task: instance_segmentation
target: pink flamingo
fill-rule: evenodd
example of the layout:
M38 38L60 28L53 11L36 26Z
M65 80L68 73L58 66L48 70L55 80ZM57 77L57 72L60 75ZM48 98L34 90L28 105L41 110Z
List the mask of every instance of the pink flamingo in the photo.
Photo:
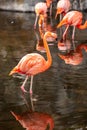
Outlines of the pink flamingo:
M86 29L87 27L87 21L84 21L86 22L82 25L83 16L81 12L77 11L71 11L67 13L60 22L57 26L57 28L58 28L64 25L68 25L67 26L63 34L63 39L65 39L66 34L69 27L69 26L73 26L74 27L73 30L72 36L72 40L74 40L75 30L76 26L78 29Z
M22 57L22 58L16 66L17 67L14 67L11 71L9 75L16 74L14 73L24 74L26 77L21 87L22 91L25 92L27 91L25 90L24 87L27 81L29 76L31 77L30 89L29 93L30 92L31 95L32 93L32 88L33 80L33 76L37 74L45 71L50 67L52 63L52 59L51 55L46 39L49 35L50 36L57 38L57 34L49 32L46 32L43 36L44 46L46 50L47 58L47 60L45 60L45 58L41 55L37 53L26 54L26 55Z
M35 20L34 27L36 30L37 20L38 22L38 18L41 14L43 17L43 23L44 21L45 16L46 18L47 8L48 10L47 5L45 2L40 2L36 4L35 7L36 19Z

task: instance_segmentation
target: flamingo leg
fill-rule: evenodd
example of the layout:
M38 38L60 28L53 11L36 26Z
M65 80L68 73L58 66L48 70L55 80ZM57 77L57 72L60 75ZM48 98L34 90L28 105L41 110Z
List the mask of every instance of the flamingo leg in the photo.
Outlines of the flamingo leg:
M51 2L50 9L50 16L52 16L52 4Z
M36 27L38 19L38 15L36 15L36 17L34 25L34 29L36 29Z
M60 37L63 33L63 28L60 28ZM59 16L60 22L62 19L62 14L60 14Z
M73 45L74 51L76 49L74 41L75 33L75 29L76 29L74 25L73 30L72 37Z
M33 76L31 76L30 87L29 93L32 95L33 91L32 90L33 80Z
M32 95L33 91L32 90L33 80L33 76L31 76L30 87L30 91L29 89L31 103L32 109L34 112L33 100Z
M60 22L62 19L62 14L60 14Z
M74 40L75 34L75 29L76 29L74 25L73 29L72 38L72 40Z
M27 75L21 87L21 89L23 92L27 92L24 87L28 79L28 77Z
M63 39L64 41L66 36L69 26L68 24L63 34Z

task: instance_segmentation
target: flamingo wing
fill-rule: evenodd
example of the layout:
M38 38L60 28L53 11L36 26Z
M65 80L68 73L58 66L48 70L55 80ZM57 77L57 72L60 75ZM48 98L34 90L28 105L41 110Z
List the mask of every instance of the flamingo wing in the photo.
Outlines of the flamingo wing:
M30 53L32 54L28 54L23 57L20 61L17 66L18 68L18 70L19 68L21 72L28 75L34 75L43 71L43 68L46 62L44 58L44 57L39 54L35 53Z
M68 12L64 17L63 20L64 22L67 18L67 23L74 26L80 25L82 22L82 13L81 13L77 11L72 11Z

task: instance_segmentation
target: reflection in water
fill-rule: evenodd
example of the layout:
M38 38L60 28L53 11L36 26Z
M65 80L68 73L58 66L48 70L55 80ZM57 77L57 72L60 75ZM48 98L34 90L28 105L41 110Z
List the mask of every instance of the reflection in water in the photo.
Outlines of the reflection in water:
M84 49L87 53L87 45L85 44L79 44L76 48L75 50L72 50L68 53L66 55L58 54L60 58L64 60L66 64L77 65L81 64L83 60L83 56L82 49Z
M70 40L67 39L65 40L62 39L58 41L58 45L57 45L59 50L62 51L67 51L71 49L71 44Z
M43 41L43 33L44 33L42 29L40 28L39 27L39 32L41 34L38 34L38 33L35 29L35 34L37 42L36 46L36 50L42 52L46 52Z
M64 63L57 54L60 52L57 47L56 43L55 42L54 46L49 46L51 53L53 62L52 65L49 70L44 72L43 74L39 74L35 76L33 86L33 90L35 94L34 96L36 97L37 101L33 101L34 107L36 113L42 113L46 114L47 113L53 117L54 123L54 130L64 130L71 129L75 130L79 129L82 130L87 129L87 60L87 56L83 48L82 53L84 55L82 64L75 66L67 64ZM28 106L31 107L31 104L30 97L29 93L25 93L26 102L24 99L21 92L20 87L25 77L18 77L16 76L13 78L9 76L8 75L13 66L14 67L22 57L28 53L37 52L36 47L36 40L35 33L33 29L34 22L35 18L35 14L23 13L0 12L0 46L0 85L1 83L0 90L0 130L24 130L24 129L20 124L16 122L10 111L12 111L16 113L23 113L27 111L26 101L30 105ZM83 41L83 39L87 40L86 32L87 30L83 30L82 32L78 30L76 30L76 37L77 35L79 41L77 41L76 46L80 43L86 43L87 41ZM26 91L29 87L29 79L26 84ZM46 57L46 53L42 53L43 56ZM68 53L67 50L66 53Z
M12 114L16 119L17 120L18 120L23 127L24 128L26 128L26 130L46 130L49 126L49 130L53 130L54 126L54 122L53 119L49 114L36 112L27 112L23 113L20 115L17 114L13 112L11 112Z

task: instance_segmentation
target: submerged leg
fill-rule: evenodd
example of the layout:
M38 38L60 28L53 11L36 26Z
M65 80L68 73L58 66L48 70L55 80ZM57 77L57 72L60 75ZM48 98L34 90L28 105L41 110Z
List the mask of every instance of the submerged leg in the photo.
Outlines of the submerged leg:
M28 77L27 75L21 87L21 89L23 92L27 92L24 87L25 87L25 85L28 79Z

